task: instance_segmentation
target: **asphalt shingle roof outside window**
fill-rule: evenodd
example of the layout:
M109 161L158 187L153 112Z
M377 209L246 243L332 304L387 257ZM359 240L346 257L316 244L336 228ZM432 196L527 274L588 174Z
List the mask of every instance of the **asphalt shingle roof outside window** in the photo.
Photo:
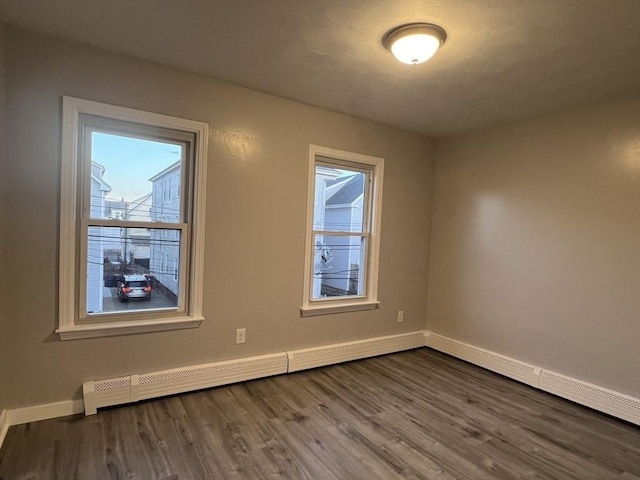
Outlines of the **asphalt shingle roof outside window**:
M363 184L365 175L355 175L345 183L345 185L326 201L326 205L341 205L353 203L363 192ZM336 180L342 181L342 179L338 179Z

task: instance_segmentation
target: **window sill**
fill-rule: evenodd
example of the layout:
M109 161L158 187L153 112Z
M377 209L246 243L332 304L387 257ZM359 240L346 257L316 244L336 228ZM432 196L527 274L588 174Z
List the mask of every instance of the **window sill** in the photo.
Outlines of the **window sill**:
M380 305L380 301L366 301L368 302L356 303L338 303L311 305L304 306L300 308L301 317L305 317L329 314L351 312L377 309Z
M54 331L59 335L61 340L70 340L111 336L135 334L152 332L173 330L199 327L204 317L176 317L178 318L145 320L139 321L99 323L84 324L58 328Z

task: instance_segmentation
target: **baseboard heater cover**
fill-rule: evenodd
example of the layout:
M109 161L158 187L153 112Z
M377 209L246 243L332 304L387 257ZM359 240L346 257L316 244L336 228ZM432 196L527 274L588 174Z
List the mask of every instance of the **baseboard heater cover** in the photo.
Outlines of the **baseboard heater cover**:
M142 400L180 393L291 372L415 348L424 347L424 331L418 331L409 333L323 346L201 365L192 366L161 371L85 382L83 388L85 415L96 414L98 408L136 402Z
M551 371L487 350L427 331L419 331L409 333L322 346L272 354L121 377L83 383L85 415L97 413L97 408L135 402L141 400L217 386L274 375L287 373L426 346L469 362L531 386L635 424L640 426L640 399L630 396Z
M97 413L97 408L135 402L142 400L218 386L259 378L280 374L287 372L288 359L285 352L272 354L166 370L143 374L136 374L128 376L87 382L83 383L83 390L85 409L85 414L89 415Z
M416 348L424 347L424 331L380 337L304 349L286 352L289 358L289 372L293 372L313 368L380 355Z
M536 372L536 367L514 359L455 340L428 331L425 335L425 345L490 370L534 387L538 386L538 376Z
M630 396L551 371L540 368L487 350L427 331L425 335L425 342L426 346L461 359L555 395L627 421L640 426L640 399Z
M640 399L611 390L550 371L540 370L539 389L561 397L636 424L640 426Z

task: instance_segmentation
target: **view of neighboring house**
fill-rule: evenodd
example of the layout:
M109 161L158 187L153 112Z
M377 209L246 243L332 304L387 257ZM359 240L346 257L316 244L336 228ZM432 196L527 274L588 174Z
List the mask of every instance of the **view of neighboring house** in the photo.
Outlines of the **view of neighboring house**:
M333 230L345 229L359 233L362 229L364 189L364 174L358 174L348 177L334 180L335 185L329 184L329 190L333 193L326 199L325 210L325 223ZM327 294L340 295L348 294L353 295L361 293L362 287L357 280L361 261L361 240L360 236L340 237L328 237L324 240L333 258L332 271L327 272L323 281L323 288Z
M158 229L151 229L150 244L149 272L167 289L166 293L170 297L177 298L179 291L178 283L179 270L180 238L178 230ZM152 183L150 220L174 223L180 222L181 164L179 160L149 179Z
M120 265L134 264L145 268L149 268L150 244L150 234L146 228L103 228L103 249L105 262L116 263ZM151 192L139 198L129 202L123 199L119 201L113 200L105 200L104 218L138 221L150 221Z
M105 274L123 273L131 273L131 269L139 269L137 273L152 273L159 283L157 284L168 296L177 298L178 290L179 250L179 237L177 231L162 229L131 228L94 226L88 229L87 308L88 313L104 311L104 298ZM180 192L180 162L174 164L150 179L152 191L132 201L106 199L112 188L104 179L105 167L93 161L91 179L91 218L119 219L145 222L153 221L177 222L179 218Z
M126 238L126 255L122 258L127 258L128 262L148 270L150 265L150 240L151 234L147 228L128 228ZM135 221L140 221L147 222L151 220L152 194L151 192L135 200L128 202L127 209L127 219Z
M362 232L364 189L364 174L344 175L344 171L326 167L318 167L316 171L316 194L314 209L314 230L357 232ZM316 248L314 262L313 298L325 296L353 295L362 293L362 282L358 282L358 275L362 259L361 236L343 236L318 235L316 239Z
M88 238L87 243L88 253L87 276L87 312L99 312L103 310L103 298L102 291L104 271L104 254L105 248L103 238L103 227L90 227L88 230ZM105 214L106 196L112 189L110 185L103 180L105 169L101 164L93 162L91 172L91 207L90 214L92 218L104 218Z
M104 260L110 263L124 265L126 260L126 255L124 245L123 232L118 228L102 228ZM123 200L112 200L106 199L105 201L103 218L112 219L127 219L127 202Z

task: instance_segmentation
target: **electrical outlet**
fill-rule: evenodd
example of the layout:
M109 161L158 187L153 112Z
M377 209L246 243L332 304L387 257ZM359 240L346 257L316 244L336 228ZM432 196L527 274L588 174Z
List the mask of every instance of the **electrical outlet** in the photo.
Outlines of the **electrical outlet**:
M404 311L398 311L397 320L398 324L399 323L404 321Z
M236 344L244 344L246 340L246 328L238 328L236 332Z

